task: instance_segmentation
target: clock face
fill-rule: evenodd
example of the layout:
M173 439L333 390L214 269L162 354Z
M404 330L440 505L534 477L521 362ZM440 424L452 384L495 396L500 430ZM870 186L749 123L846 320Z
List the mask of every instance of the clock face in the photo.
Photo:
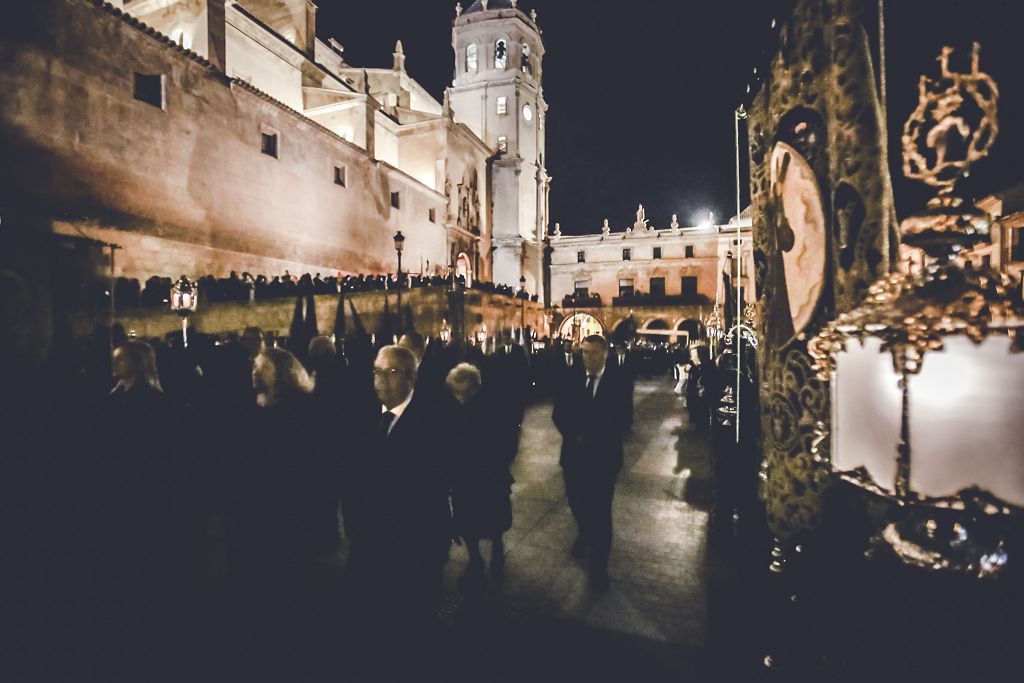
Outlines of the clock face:
M533 117L533 112L530 106L528 104L524 105L522 110L523 116L526 121L532 121Z

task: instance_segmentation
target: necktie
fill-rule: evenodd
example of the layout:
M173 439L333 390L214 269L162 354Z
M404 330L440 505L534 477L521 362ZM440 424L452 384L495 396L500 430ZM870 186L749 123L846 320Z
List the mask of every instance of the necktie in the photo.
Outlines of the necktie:
M594 399L594 386L597 378L596 375L588 375L586 388L588 393L589 398Z
M396 417L394 413L388 411L382 414L379 425L380 433L382 437L387 438L390 428Z

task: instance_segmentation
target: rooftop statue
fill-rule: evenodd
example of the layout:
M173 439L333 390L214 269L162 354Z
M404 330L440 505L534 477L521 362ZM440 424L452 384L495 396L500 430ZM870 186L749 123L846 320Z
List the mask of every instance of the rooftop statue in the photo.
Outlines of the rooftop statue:
M637 211L636 216L636 222L633 227L634 229L639 230L646 230L648 221L646 218L645 210L642 204L640 204Z

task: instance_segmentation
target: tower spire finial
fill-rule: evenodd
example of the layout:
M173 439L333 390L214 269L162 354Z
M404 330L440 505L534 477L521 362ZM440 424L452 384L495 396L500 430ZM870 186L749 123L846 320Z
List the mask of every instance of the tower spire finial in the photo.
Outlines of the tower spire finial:
M405 71L405 58L403 46L401 40L397 40L395 46L393 56L394 60L393 67L394 71Z
M461 15L463 11L463 7L461 3L462 2L457 1L455 7L456 16L457 18Z

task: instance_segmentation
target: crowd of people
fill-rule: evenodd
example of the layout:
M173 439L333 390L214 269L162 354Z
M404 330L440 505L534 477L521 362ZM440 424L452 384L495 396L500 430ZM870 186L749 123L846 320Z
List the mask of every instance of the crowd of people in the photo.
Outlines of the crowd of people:
M706 344L695 344L689 350L689 359L679 359L674 374L677 379L676 392L681 398L691 426L709 441L713 503L709 528L709 538L713 543L756 534L763 524L757 490L760 463L755 457L760 428L755 346L745 343L739 356L734 344L725 344L715 356Z
M96 667L103 679L185 680L187 663L173 658L167 648L190 648L198 662L204 652L236 675L238 666L280 667L284 681L298 667L328 668L338 649L321 645L325 634L343 633L351 667L407 666L418 657L430 658L431 625L441 600L441 575L452 543L465 544L470 561L457 585L469 596L500 587L504 574L504 535L513 525L511 468L527 403L541 393L555 395L554 421L563 436L561 464L580 537L567 552L586 560L593 589L607 591L613 487L622 459L622 438L632 421L631 378L623 370L624 346L610 347L603 338L520 347L507 335L492 347L454 345L408 332L382 348L362 334L338 340L319 335L301 347L252 327L240 335L218 340L198 333L165 341L119 337L107 364L69 384L52 412L60 427L37 439L33 447L59 457L62 485L53 514L66 564L53 570L59 579L47 621L63 619L66 599L79 605L62 627L77 646L75 671ZM388 654L396 641L413 646L399 663Z
M403 273L401 278L393 274L371 275L323 275L319 273L297 276L286 270L282 275L269 276L258 274L232 272L222 279L209 274L197 279L200 295L205 302L253 302L292 297L302 294L336 294L341 291L356 292L396 290L400 285L403 289L453 285L453 276ZM121 277L114 280L114 298L118 306L135 307L157 307L167 305L174 282L170 277L153 276L141 283L138 279ZM525 291L506 285L473 280L470 284L471 289L537 301L536 295L530 297ZM93 288L93 298L100 302L109 296L109 283L97 283ZM466 287L465 276L458 275L454 277L454 285Z

